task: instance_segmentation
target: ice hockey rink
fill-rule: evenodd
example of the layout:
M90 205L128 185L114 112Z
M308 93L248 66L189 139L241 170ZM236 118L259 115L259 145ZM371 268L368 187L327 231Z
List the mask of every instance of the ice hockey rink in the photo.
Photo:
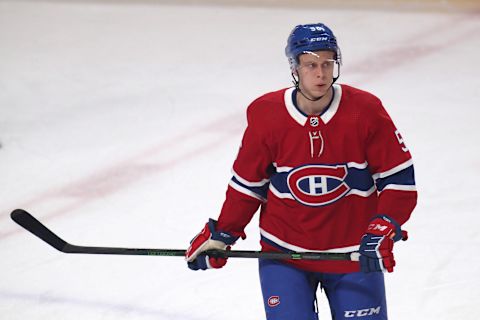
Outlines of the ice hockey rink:
M245 124L245 108L258 95L292 85L284 49L289 31L299 23L323 22L332 27L342 49L344 65L340 81L372 92L380 97L406 141L414 158L420 203L405 227L411 239L395 246L397 265L394 273L386 275L389 319L477 320L480 297L480 211L478 207L480 188L479 108L480 104L480 9L470 1L371 1L366 5L352 1L317 2L313 1L182 1L0 1L0 320L74 319L111 320L134 319L237 320L264 319L256 259L230 259L225 269L202 272L190 272L182 258L61 254L11 221L10 211L24 207L68 242L81 245L183 249L209 218L217 218ZM259 250L257 218L247 228L248 239L238 242L234 249ZM320 319L331 319L325 296L319 291Z

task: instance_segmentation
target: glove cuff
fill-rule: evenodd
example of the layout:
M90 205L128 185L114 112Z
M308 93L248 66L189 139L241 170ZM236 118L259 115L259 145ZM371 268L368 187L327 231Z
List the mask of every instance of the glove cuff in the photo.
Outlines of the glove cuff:
M368 233L377 233L389 236L393 231L394 235L391 239L396 242L403 238L402 233L401 226L392 218L386 215L378 215L371 219L368 229Z
M217 221L213 219L210 218L208 224L209 229L211 234L211 239L213 240L220 241L224 243L228 246L232 245L237 241L239 237L233 235L225 231L219 230L216 229Z

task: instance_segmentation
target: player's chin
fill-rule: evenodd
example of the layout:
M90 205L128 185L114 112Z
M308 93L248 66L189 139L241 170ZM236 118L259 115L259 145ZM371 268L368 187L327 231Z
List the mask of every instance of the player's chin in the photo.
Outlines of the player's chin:
M324 96L328 91L328 86L324 85L325 86L317 86L311 90L311 94L318 97L320 96Z

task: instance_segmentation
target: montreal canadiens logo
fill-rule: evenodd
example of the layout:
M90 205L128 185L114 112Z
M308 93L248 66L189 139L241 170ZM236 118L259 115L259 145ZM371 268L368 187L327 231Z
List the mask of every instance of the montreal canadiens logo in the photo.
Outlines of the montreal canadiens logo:
M329 166L323 165L307 165L295 169L290 172L287 177L287 183L291 193L296 200L303 204L310 206L321 206L329 204L338 200L348 193L350 189L344 181L348 173L346 165Z
M278 296L272 296L268 298L268 305L271 307L275 307L279 305L280 303L280 297Z

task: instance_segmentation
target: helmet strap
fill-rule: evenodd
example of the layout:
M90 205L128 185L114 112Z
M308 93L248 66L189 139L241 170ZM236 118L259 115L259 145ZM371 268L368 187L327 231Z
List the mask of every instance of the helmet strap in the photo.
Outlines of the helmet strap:
M305 95L301 89L300 86L299 82L300 78L297 74L298 78L298 80L295 76L293 72L291 73L292 77L293 81L292 81L297 91L298 92L305 98L310 101L317 101L324 97L322 96L315 98L311 98Z

